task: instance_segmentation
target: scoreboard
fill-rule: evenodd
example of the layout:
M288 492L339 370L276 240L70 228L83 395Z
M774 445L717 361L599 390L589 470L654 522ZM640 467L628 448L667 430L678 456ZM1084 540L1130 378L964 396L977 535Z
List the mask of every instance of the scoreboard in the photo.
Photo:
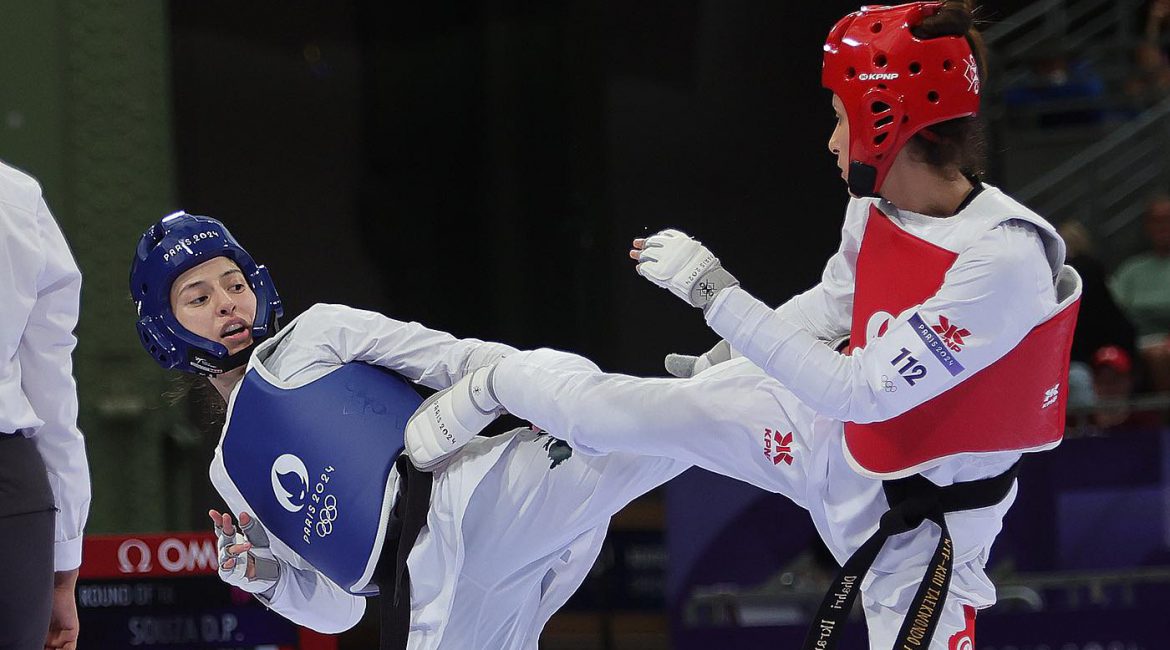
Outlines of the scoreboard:
M86 535L77 593L80 628L79 647L106 650L139 649L198 650L337 650L336 637L313 632L297 626L271 610L248 593L223 583L216 574L216 539L211 533L167 533L146 535Z

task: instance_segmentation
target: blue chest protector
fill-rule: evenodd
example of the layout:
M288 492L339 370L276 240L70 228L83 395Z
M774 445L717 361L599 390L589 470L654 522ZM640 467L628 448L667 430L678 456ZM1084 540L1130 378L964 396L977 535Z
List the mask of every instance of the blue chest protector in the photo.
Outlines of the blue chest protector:
M247 371L236 396L222 442L222 456L227 475L270 533L342 588L357 594L365 591L379 556L394 495L388 491L389 472L404 447L403 438L405 423L423 401L413 387L395 373L360 363L349 363L303 386L288 388L276 387L254 368Z

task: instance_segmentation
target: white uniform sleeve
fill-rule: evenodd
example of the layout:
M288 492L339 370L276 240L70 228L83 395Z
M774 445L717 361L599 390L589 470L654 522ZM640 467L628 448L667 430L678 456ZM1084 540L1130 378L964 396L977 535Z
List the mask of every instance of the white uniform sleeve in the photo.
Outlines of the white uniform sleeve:
M77 341L73 333L78 318L81 275L64 238L42 198L37 208L35 240L42 256L36 279L35 303L31 307L17 355L23 391L42 425L36 428L33 439L46 465L58 512L56 517L54 558L55 571L76 569L81 563L83 529L87 519L91 495L89 472L83 436L77 426L78 403L71 356Z
M366 598L349 594L312 569L299 569L277 557L280 567L280 575L270 598L257 594L257 599L292 622L321 633L332 634L343 632L355 626L363 616L366 604Z
M839 355L738 287L721 292L706 315L709 325L736 348L816 411L834 419L863 423L891 419L953 387L1009 352L1032 328L1052 314L1056 306L1055 291L1042 243L1031 224L1009 221L989 231L980 240L959 255L936 295L896 316L884 335L848 356Z
M363 362L387 368L430 388L440 389L448 387L473 370L493 363L516 350L509 346L471 338L458 339L447 333L427 328L416 322L402 322L378 313L338 305L316 304L296 320L297 340L311 342L318 346L327 363Z
M864 215L868 205L852 200L842 230L841 246L828 262L823 272L821 282L810 289L792 298L776 309L776 314L818 338L831 341L849 333L851 323L856 264L864 225Z

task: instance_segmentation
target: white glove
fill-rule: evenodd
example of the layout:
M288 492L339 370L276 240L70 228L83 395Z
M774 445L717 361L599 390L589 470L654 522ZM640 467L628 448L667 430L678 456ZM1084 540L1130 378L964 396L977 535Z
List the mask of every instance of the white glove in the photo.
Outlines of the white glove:
M850 334L845 334L834 339L825 341L826 345L836 352L840 353L844 353L850 341Z
M492 392L490 382L495 364L477 369L448 388L436 393L423 402L407 422L404 433L405 451L414 465L421 471L429 471L458 451L504 411Z
M263 526L246 512L240 514L240 524L237 528L232 523L230 514L222 514L211 511L218 543L218 576L225 582L253 594L262 594L275 586L279 577L280 566L271 551L269 538ZM248 577L249 567L252 568L253 577Z
M694 307L705 309L721 290L738 284L737 280L722 267L718 259L698 241L677 230L666 229L646 239L636 267L637 272L655 284L670 291Z
M665 366L668 373L675 377L682 378L689 378L713 366L730 359L732 355L731 346L726 340L722 340L712 348L702 355L696 356L671 353L665 357Z

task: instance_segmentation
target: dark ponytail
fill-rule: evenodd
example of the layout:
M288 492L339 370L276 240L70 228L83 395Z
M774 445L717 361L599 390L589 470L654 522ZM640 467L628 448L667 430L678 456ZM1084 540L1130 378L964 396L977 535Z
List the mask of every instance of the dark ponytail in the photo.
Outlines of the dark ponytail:
M925 162L939 168L944 168L957 165L961 172L970 178L981 178L985 172L986 162L986 128L980 116L949 120L927 127L909 141ZM981 85L986 88L987 78L986 49L982 36L976 28L974 0L945 0L940 10L910 30L915 37L925 40L949 36L961 36L965 37L974 56Z
M972 0L945 0L941 9L934 15L924 19L920 24L911 29L912 35L924 40L947 36L965 36L971 49L975 56L979 74L981 79L986 80L986 48L981 35L975 27L975 8Z

